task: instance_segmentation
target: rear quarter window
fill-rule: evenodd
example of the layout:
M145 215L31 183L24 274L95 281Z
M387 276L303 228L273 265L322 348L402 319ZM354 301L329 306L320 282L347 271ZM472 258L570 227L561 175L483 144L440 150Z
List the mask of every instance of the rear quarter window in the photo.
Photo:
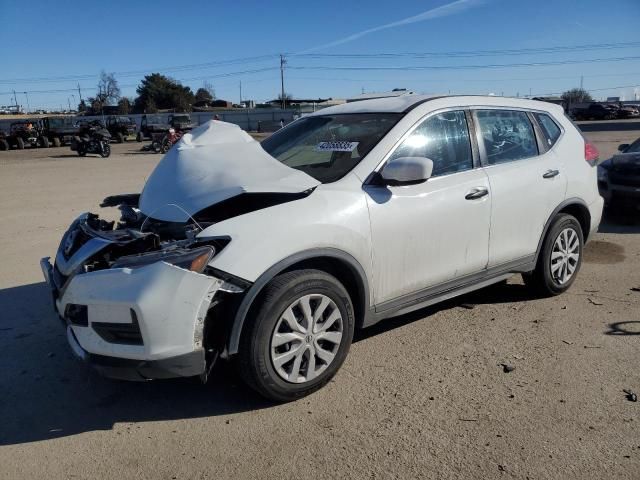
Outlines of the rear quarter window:
M549 148L553 147L561 135L562 132L560 128L557 124L549 115L540 113L534 113L534 117L535 117L542 131L544 136L544 140Z

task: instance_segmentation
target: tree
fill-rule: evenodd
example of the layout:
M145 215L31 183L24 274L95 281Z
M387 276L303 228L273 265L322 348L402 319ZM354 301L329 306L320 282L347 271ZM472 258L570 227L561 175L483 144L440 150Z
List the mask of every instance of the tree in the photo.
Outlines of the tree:
M213 86L210 82L206 81L204 81L203 84L203 88L210 94L211 98L215 100L216 98L215 90Z
M579 103L583 103L592 102L593 100L589 92L584 89L580 88L574 88L564 92L561 97L568 105Z
M125 115L130 113L132 108L132 100L126 97L122 97L118 102L118 114L122 114Z
M102 101L103 105L111 105L117 102L120 98L120 89L113 73L108 74L103 70L100 75L100 80L98 84L98 93L97 97Z
M152 110L167 110L172 109L176 111L190 111L195 98L193 93L190 88L169 77L156 73L144 77L137 89L138 96L135 100L133 109L135 113L152 113Z
M78 112L86 112L88 109L87 105L84 99L82 99L78 105Z
M213 100L213 96L211 94L207 89L203 88L199 88L196 92L195 97L195 101L198 102L210 102Z

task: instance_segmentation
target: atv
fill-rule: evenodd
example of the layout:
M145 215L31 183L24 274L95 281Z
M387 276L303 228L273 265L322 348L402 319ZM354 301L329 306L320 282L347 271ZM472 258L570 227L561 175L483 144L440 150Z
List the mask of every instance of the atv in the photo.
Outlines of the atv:
M23 149L27 145L33 148L40 146L45 148L49 148L49 142L47 137L43 136L41 132L42 130L41 124L36 120L24 120L11 123L9 135L6 139L10 147L10 148Z
M129 136L136 136L137 125L129 116L110 116L107 120L107 129L112 137L116 139L118 143L122 143L126 141Z
M194 128L194 124L188 114L171 114L168 118L169 125L177 131L183 133L188 131Z
M153 134L165 134L168 130L170 126L164 121L160 115L143 115L141 122L140 129L137 134L136 139L138 142L142 142L145 138L149 138L153 139Z
M73 118L67 117L45 117L41 119L41 134L48 139L48 143L54 147L58 147L62 145L70 144L73 140L74 136L78 135L79 129Z
M9 149L9 144L7 139L7 135L6 131L2 130L0 130L0 151L10 150Z

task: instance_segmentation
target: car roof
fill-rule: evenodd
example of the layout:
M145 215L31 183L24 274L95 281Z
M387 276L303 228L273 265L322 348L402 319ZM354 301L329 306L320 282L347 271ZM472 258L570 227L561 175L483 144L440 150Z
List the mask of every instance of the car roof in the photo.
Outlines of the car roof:
M562 106L547 102L520 98L476 95L425 95L409 94L395 97L389 97L366 100L356 101L321 109L311 115L366 113L405 113L425 103L438 100L438 104L450 102L452 106L479 105L522 108L563 112Z

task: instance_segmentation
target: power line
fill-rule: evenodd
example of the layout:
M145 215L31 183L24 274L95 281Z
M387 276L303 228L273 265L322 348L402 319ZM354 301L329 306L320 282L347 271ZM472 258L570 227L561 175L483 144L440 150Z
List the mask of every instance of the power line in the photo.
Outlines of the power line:
M418 58L441 57L455 57L460 58L484 56L493 56L535 54L548 54L581 51L604 50L623 48L630 48L640 46L640 42L631 42L613 43L547 47L515 49L484 50L437 52L393 52L387 53L383 52L363 54L359 53L345 53L333 54L329 53L287 54L292 57L317 58L347 58L351 59L356 58L387 58L410 57Z
M110 72L119 77L128 77L148 74L151 72L159 72L172 73L184 71L195 70L224 66L255 63L259 63L277 57L277 55L260 55L262 56L247 57L235 59L194 64L187 65L173 66L161 68L153 68L142 70L114 72ZM91 74L82 74L63 76L57 76L24 78L0 79L0 84L31 83L46 83L72 81L91 79L96 77L95 73Z
M603 58L579 60L570 60L543 62L533 62L502 64L454 65L450 66L440 65L397 66L292 66L287 68L298 70L327 70L350 71L394 71L401 70L405 71L420 70L460 70L483 69L511 68L522 67L529 67L591 63L614 62L640 59L640 56L627 56L629 57Z

